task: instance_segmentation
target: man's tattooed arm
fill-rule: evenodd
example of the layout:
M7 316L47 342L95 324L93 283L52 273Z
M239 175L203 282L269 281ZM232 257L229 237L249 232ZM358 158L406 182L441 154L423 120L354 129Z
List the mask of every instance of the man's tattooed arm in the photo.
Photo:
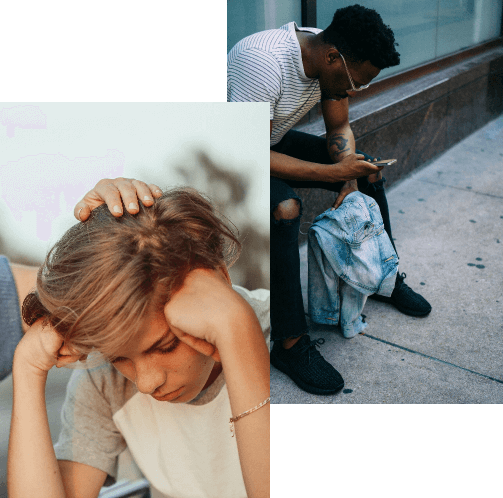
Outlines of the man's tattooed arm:
M354 136L349 126L338 130L334 130L328 135L327 139L328 151L331 158L334 163L338 163L342 161L344 157L355 153L355 145ZM345 197L350 193L358 190L357 180L351 180L344 183L333 206L335 209L339 207Z
M348 142L349 140L343 135L345 134L337 133L331 136L329 140L329 143L331 147L335 145L338 152L338 153L343 152L349 150L348 146Z
M353 151L351 149L349 145L350 141L346 135L342 133L333 133L328 140L328 147L329 153L331 157L334 162L338 162L345 156Z

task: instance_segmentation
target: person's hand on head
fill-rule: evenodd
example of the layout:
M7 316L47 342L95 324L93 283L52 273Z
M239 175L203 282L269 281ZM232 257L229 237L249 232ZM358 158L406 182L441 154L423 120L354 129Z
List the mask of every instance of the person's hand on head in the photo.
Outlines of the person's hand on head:
M77 220L84 221L88 219L92 210L105 203L112 214L117 217L122 216L123 212L122 202L126 207L127 211L133 215L139 212L138 202L140 201L146 206L150 206L154 203L154 199L159 197L163 194L161 190L156 184L148 184L135 179L118 178L114 179L101 179L92 190L88 192L74 208L74 215Z
M61 367L81 360L85 360L87 356L76 351L64 343L63 338L49 325L43 326L44 319L39 319L29 328L18 345L15 355L22 361L26 368L30 368L32 372L40 375L44 375L54 366Z
M236 323L248 313L255 315L249 304L233 289L227 271L223 269L219 270L196 269L189 273L180 289L175 292L164 308L165 317L173 333L182 341L194 349L207 356L211 357L216 361L221 361L218 351L218 346L221 340L226 340L225 331L229 330L228 323Z

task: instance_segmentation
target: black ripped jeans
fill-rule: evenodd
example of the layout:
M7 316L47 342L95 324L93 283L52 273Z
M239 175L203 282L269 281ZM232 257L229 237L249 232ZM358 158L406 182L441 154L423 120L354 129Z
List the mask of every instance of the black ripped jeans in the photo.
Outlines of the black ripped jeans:
M292 187L321 188L339 193L344 183L333 183L284 180L271 176L271 209L271 340L281 340L302 335L308 330L301 291L298 237L302 212L302 201ZM271 150L302 160L324 164L333 164L327 150L326 139L296 131L290 130L279 143L271 147ZM359 190L376 201L380 209L386 231L393 244L388 207L384 187L385 178L371 184L366 176L357 180ZM280 203L289 199L295 199L299 206L299 216L294 219L284 219L276 220L273 213ZM366 161L373 158L360 151L355 152L365 155Z

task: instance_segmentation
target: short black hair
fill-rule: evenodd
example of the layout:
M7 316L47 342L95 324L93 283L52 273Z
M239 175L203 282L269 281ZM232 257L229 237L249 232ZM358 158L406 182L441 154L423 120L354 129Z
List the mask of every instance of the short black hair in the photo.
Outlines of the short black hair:
M375 67L381 69L398 65L400 61L400 55L394 47L398 45L395 41L394 33L389 26L385 25L381 17L376 11L357 4L339 9L335 13L331 24L323 33L323 41L334 46L345 56L355 62L363 62L368 59Z

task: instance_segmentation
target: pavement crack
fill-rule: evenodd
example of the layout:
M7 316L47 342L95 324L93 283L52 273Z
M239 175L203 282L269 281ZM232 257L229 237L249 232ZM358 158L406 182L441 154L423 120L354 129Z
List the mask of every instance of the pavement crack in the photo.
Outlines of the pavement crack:
M367 333L362 333L361 335L383 343L400 349L423 357L434 361L460 369L465 371L485 378L494 381L498 383L503 384L503 380L497 379L493 377L460 366L420 352L399 345L371 335Z
M445 187L459 190L485 196L492 197L500 199L503 199L503 196L493 194L485 193L473 190L469 190L463 187L461 187L453 186L442 183L424 179L420 179L421 182Z

